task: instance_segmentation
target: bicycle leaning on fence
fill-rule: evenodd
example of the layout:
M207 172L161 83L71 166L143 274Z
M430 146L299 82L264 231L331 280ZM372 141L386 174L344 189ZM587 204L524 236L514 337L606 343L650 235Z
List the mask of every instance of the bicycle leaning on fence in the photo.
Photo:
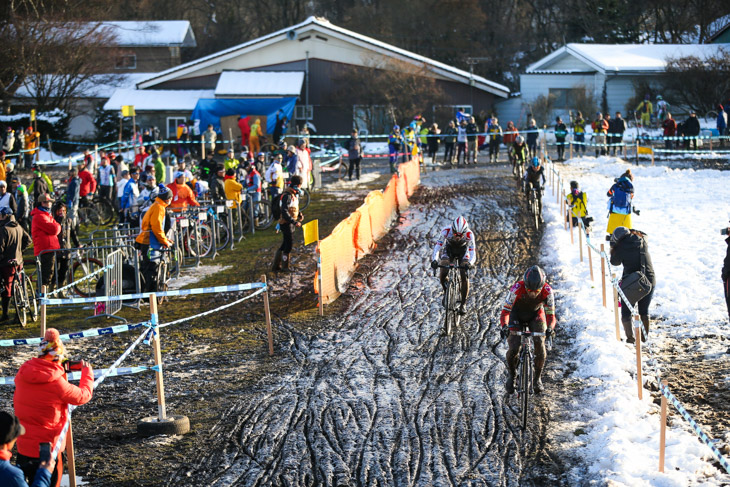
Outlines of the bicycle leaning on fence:
M35 294L31 280L17 261L11 260L9 264L15 266L15 273L11 290L11 294L16 312L16 318L21 327L26 327L28 315L30 316L31 321L35 322L38 317L38 309Z
M515 390L520 408L520 422L522 430L526 429L529 406L529 398L533 393L534 361L534 337L544 337L548 335L544 332L532 332L526 323L520 323L521 330L510 330L508 334L522 337L521 338L517 369L515 377ZM546 342L546 349L551 351L552 345L552 337L549 337Z

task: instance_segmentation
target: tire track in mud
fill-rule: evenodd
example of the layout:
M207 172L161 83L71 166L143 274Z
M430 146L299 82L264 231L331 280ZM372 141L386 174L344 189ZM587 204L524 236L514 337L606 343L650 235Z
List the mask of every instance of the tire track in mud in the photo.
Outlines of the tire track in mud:
M327 330L314 337L292 332L291 354L297 363L289 375L234 405L226 416L236 419L234 428L214 431L222 447L172 475L167 485L256 486L364 485L505 486L538 484L539 477L525 475L545 447L544 438L551 410L542 398L536 398L532 422L525 433L518 428L514 401L504 399L505 346L500 344L497 319L507 288L529 264L536 263L538 239L521 219L514 181L504 168L492 168L456 186L422 187L398 225L361 264L360 269L372 268L376 273L360 272L348 291L349 306L343 315L330 317ZM428 265L432 244L441 228L460 214L465 215L477 236L478 268L470 277L469 311L451 338L442 336L441 288ZM551 470L559 478L562 465L541 466L540 476Z

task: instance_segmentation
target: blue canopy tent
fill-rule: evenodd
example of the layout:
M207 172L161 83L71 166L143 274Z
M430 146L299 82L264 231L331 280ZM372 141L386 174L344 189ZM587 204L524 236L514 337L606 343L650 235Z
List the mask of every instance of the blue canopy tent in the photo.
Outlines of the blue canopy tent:
M297 97L287 97L283 98L249 99L199 99L192 113L192 120L200 120L200 128L207 127L210 123L217 129L221 128L220 118L226 116L255 114L267 116L267 122L266 133L273 133L275 128L277 111L281 109L284 115L291 121Z

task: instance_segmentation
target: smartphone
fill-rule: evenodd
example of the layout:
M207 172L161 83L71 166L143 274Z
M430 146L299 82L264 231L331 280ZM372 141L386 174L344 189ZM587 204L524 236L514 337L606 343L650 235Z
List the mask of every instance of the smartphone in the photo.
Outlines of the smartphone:
M728 235L728 228L724 228L720 230L720 234L723 235Z
M40 443L40 458L39 458L41 462L47 462L51 460L51 444L48 442L43 442L45 443Z

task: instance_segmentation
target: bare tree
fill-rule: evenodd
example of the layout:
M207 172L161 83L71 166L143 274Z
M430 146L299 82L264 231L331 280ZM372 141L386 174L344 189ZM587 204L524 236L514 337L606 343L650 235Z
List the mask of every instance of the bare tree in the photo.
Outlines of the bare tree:
M718 104L730 97L730 50L718 46L718 50L714 53L703 58L692 56L667 59L666 73L661 79L666 98L681 106L691 109L701 115L715 109Z

